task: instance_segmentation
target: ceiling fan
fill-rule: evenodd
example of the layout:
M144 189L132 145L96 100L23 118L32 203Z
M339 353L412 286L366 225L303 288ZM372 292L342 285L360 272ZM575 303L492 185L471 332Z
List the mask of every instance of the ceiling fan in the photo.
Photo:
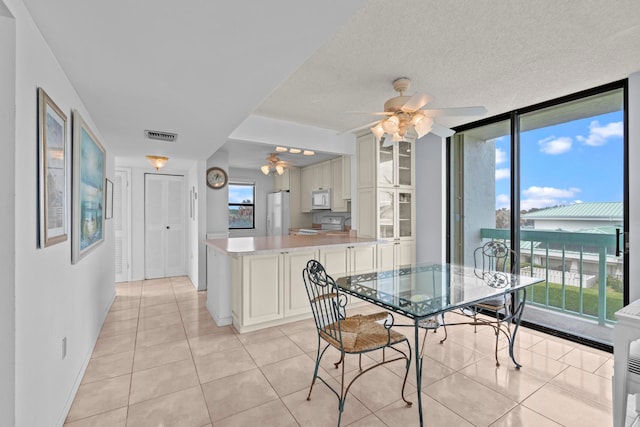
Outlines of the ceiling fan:
M385 138L385 144L400 141L404 138L408 130L413 127L419 139L436 128L438 128L440 134L453 132L433 122L433 118L443 116L480 116L486 113L486 108L481 106L469 107L426 109L422 108L432 100L431 96L424 93L417 93L412 96L404 95L412 83L408 77L401 77L393 80L393 88L400 94L387 100L384 104L384 111L368 113L382 116L386 116L386 118L372 122L352 130L351 132L371 127L371 131L376 137L378 141L386 134L391 138Z
M272 153L265 158L267 163L260 168L264 175L268 175L274 172L279 175L283 174L285 169L289 166L287 162L280 160L276 153Z

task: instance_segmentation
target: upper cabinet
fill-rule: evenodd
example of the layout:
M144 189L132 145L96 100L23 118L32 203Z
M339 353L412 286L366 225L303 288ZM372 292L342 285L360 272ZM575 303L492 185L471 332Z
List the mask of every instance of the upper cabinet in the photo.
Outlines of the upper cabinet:
M331 161L329 160L310 166L313 172L312 190L321 190L328 189L332 188L332 170Z
M345 160L343 156L330 160L331 165L332 177L331 197L332 201L331 208L332 212L349 212L349 203L344 197L344 188L345 184L350 187L350 181L345 183L343 177L343 163ZM349 161L348 156L346 161Z
M300 179L300 204L302 212L311 212L312 201L311 197L311 193L313 189L313 169L309 167L301 168Z
M301 168L300 177L300 204L302 212L311 212L311 193L316 190L320 190L331 189L331 204L333 212L349 212L350 208L348 201L351 197L350 190L351 185L350 174L350 157L349 156L339 157ZM344 162L348 164L345 170ZM346 174L349 179L344 179ZM347 189L345 192L345 185Z
M397 187L412 188L413 184L413 164L412 143L408 141L400 141L395 144L384 147L382 142L378 143L378 184L381 186L390 186Z
M385 239L393 242L412 241L415 237L415 211L414 188L415 172L413 150L413 140L408 139L385 146L384 141L378 142L372 134L368 132L357 137L357 148L358 236Z
M347 200L351 200L351 156L342 156L342 198Z

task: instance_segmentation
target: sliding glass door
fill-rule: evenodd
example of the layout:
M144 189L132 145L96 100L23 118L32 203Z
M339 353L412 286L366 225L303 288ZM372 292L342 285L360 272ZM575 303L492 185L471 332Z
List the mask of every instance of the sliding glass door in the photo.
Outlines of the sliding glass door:
M543 278L544 282L536 286L528 296L530 301L523 319L539 326L607 345L612 342L613 313L625 302L625 269L624 234L626 230L625 133L625 81L522 110L458 130L450 142L450 222L450 260L454 263L472 265L474 248L489 240L505 240L519 255L519 273Z

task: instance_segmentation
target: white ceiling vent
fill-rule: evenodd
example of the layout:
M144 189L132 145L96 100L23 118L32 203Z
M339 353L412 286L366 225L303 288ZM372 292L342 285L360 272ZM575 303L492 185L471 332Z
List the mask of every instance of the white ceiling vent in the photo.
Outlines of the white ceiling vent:
M177 138L178 134L161 131L149 130L144 131L146 137L149 139L162 141L167 142L174 142Z

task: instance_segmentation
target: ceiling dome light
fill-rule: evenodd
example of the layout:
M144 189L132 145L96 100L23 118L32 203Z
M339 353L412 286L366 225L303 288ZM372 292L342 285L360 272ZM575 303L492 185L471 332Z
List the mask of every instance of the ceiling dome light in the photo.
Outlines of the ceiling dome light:
M275 146L275 151L278 152L286 152L289 150L285 147L277 146L276 148Z
M289 152L293 154L298 154L302 152L302 150L297 148L291 148L290 147Z
M311 150L304 150L303 153L303 155L309 156L311 155L315 155L315 152Z
M151 164L157 171L161 168L164 167L169 159L168 157L152 155L147 155L146 157Z

